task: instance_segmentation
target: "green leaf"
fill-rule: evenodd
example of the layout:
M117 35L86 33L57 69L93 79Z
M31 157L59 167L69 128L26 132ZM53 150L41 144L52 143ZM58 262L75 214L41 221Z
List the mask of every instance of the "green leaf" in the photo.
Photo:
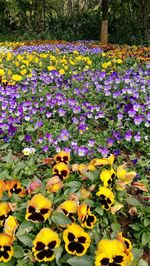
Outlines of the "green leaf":
M25 130L27 131L34 132L36 130L30 125L26 127Z
M132 251L133 255L136 260L140 260L139 259L143 254L143 249L141 249L133 248Z
M63 251L63 247L61 246L58 247L58 248L54 250L56 261L59 266L59 263L60 265L59 260L61 256Z
M112 223L111 226L112 229L114 234L115 234L121 230L120 225L121 224L116 223Z
M138 266L148 266L148 262L144 261L146 260L140 259L138 263Z
M142 235L142 244L145 245L150 242L150 233L148 232L144 232Z
M133 224L129 225L129 226L136 231L140 231L141 229L141 225L139 224Z
M88 177L89 180L94 181L95 179L95 177L93 173L87 172L84 174L87 178Z
M139 207L143 206L138 200L133 197L127 197L126 201L127 201L128 204L138 207L139 205Z
M150 223L150 219L146 218L145 220L144 218L144 226L148 226Z
M67 261L70 265L75 266L81 265L84 266L94 266L94 263L92 257L90 256L84 255L86 256L78 257L76 256L69 259Z
M10 150L6 158L6 163L12 163L13 161L13 157L12 150Z
M95 212L99 214L100 216L104 216L103 215L104 212L102 208L98 207L96 207Z
M16 235L18 237L21 235L25 234L23 233L28 233L34 228L34 224L33 223L28 221L25 221L21 223L17 232Z
M23 135L19 135L18 138L20 142L24 139L25 136Z
M51 218L54 223L58 225L66 226L67 224L71 224L71 219L70 221L69 217L67 217L64 213L56 211L52 214Z
M19 235L18 238L25 246L32 247L32 243L35 237L34 235L30 233L28 235L27 233L23 235Z
M12 255L16 258L20 258L24 256L24 251L22 247L17 245L15 246L14 247L14 255Z
M9 144L10 143L5 143L7 144L4 144L0 146L0 150L6 150L8 148Z
M72 181L70 182L65 184L65 187L78 188L82 187L81 186L81 183L77 181Z

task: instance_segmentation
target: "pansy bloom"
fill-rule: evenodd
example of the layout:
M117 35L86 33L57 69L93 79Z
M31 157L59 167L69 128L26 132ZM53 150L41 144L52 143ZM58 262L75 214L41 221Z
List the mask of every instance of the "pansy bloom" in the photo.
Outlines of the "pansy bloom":
M63 187L63 183L57 175L54 176L48 180L48 181L46 185L46 187L49 192L53 192L56 193Z
M9 180L5 182L6 191L8 191L8 195L11 196L12 196L13 193L17 194L20 198L21 197L25 196L25 190L21 185L20 181L16 180L12 180L12 181Z
M8 217L11 212L11 210L10 206L8 202L0 202L0 226L3 226L5 221Z
M3 193L5 190L5 182L2 180L0 180L0 200L2 197Z
M0 233L0 262L5 262L7 263L11 258L13 254L13 249L12 245L13 241L13 237L10 236L4 233Z
M111 155L107 158L103 158L99 159L100 158L94 158L91 162L93 165L98 167L106 165L111 165L112 167L115 158L113 154Z
M83 228L78 225L74 223L71 223L73 224L67 226L67 230L66 228L63 233L63 237L65 244L65 248L68 253L74 255L79 256L83 256L87 251L90 245L91 239L88 233L86 233L83 229Z
M114 196L113 192L109 189L104 187L100 187L99 191L95 194L98 196L99 196L100 200L100 202L103 208L108 211L114 203Z
M68 164L70 160L70 154L68 152L64 151L60 151L59 153L54 156L54 159L56 163L58 163L62 162L66 164Z
M4 227L4 231L7 235L12 236L14 236L16 230L18 226L18 223L16 218L11 215L9 215L9 216L5 221Z
M116 175L114 170L113 169L107 170L105 169L101 172L100 177L101 181L103 182L103 186L106 187L112 187L113 183L114 183L113 180L114 182L113 178L114 179Z
M136 176L136 172L133 171L129 172L126 171L126 165L121 165L117 167L117 175L118 179L124 181L126 185L127 184L128 184L132 182L134 177Z
M95 266L126 266L127 264L128 263L132 261L133 257L131 252L130 251L130 255L125 253L125 247L124 243L119 240L115 239L114 240L110 240L102 239L98 244L98 249L96 253L96 255Z
M76 221L75 220L74 214L77 212L77 204L76 202L71 200L68 200L64 202L60 205L59 204L58 210L64 211L63 212L67 217L69 217L72 222Z
M51 261L55 259L54 250L55 248L59 247L60 243L60 238L59 240L58 234L49 228L42 228L38 234L37 235L33 242L33 246L32 250L34 254L35 259L40 262L44 261L45 262Z
M53 174L58 176L61 180L65 180L69 175L69 167L64 163L63 162L56 164L53 168Z
M51 213L51 208L52 204L50 200L45 197L40 193L35 195L34 195L30 201L29 200L28 206L26 212L25 218L28 220L35 222L43 222L48 219Z
M90 208L90 207L85 204L81 204L83 205L78 206L78 210L77 210L79 221L80 221L82 226L88 228L88 229L92 229L94 226L96 222L96 217L91 213Z

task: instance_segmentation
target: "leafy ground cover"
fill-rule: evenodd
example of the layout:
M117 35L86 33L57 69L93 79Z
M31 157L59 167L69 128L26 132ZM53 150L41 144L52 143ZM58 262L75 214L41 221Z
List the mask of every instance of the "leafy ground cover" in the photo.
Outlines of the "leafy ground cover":
M110 265L115 266L136 265L147 266L149 259L150 237L149 228L150 222L149 199L149 157L150 151L149 147L150 103L149 85L150 65L148 48L111 45L101 46L93 42L78 42L74 43L33 41L33 42L0 43L0 147L0 261L2 266L7 265L11 266L56 265L60 266L69 265L75 266L79 264L90 266Z

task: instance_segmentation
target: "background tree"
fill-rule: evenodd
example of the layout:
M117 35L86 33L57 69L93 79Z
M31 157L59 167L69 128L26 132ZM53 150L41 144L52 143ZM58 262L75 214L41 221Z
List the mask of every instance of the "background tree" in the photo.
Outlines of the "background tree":
M102 15L101 30L101 35L100 40L103 45L106 45L108 41L108 8L109 0L102 0Z

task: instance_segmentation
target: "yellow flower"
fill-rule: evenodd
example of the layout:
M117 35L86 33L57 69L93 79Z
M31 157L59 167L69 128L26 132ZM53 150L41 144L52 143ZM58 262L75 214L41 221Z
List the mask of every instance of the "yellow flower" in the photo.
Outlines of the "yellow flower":
M64 179L65 180L69 175L69 168L65 163L61 162L57 164L53 167L53 174L59 176L59 177L62 181Z
M53 192L57 193L63 186L63 182L61 181L57 175L55 176L54 176L47 181L46 187L49 192Z
M3 226L5 221L8 217L11 211L11 210L10 206L8 202L0 202L0 226Z
M12 80L17 81L21 81L22 79L22 77L20 75L16 74L17 75L12 75Z
M102 239L98 244L98 250L96 251L96 255L95 266L105 266L103 265L112 266L110 265L117 266L126 266L128 262L131 262L133 258L132 253L128 254L126 252L125 246L123 242L117 239L112 240Z
M70 154L69 153L64 151L60 151L59 153L54 156L54 159L56 163L64 162L65 164L69 164L68 163L70 160Z
M14 252L13 251L12 242L13 244L13 237L10 236L4 233L0 233L0 262L4 262L8 263L6 262L10 261L11 257L12 257Z
M136 172L133 171L129 172L126 171L126 167L125 165L121 165L117 167L117 175L118 179L123 181L127 184L131 183L132 182L134 177L136 176Z
M74 255L79 256L83 256L87 251L90 245L91 239L88 233L87 233L78 225L74 223L71 223L73 224L67 226L67 230L66 228L63 233L63 237L65 244L65 248L68 253Z
M42 228L38 234L37 235L33 242L33 246L32 251L34 254L35 259L40 262L45 261L43 262L48 262L54 260L55 257L54 250L60 246L60 242L61 242L58 236L58 234L49 228Z
M107 158L98 159L98 158L93 159L91 162L94 166L97 166L110 165L112 166L115 158L113 154L111 155Z
M109 170L104 169L101 173L100 175L100 179L102 180L104 188L105 187L107 187L112 185L113 179L113 177L114 179L116 175L114 170L113 169Z
M14 236L16 230L18 226L18 222L17 222L16 218L11 215L5 220L4 229L4 231L7 235L12 236Z
M52 202L41 194L41 193L34 195L30 201L29 200L28 206L26 212L25 219L30 220L34 222L42 222L46 221L49 217L51 213L51 210Z
M2 197L3 193L5 190L5 182L2 180L0 180L0 200Z
M74 215L77 211L77 204L76 202L71 200L68 200L64 202L58 206L58 210L64 211L62 212L68 217L69 217L72 222L76 221L75 220Z
M26 69L22 69L24 70L20 71L21 75L25 75L27 73Z
M65 74L65 70L64 69L60 69L59 72L61 75Z
M123 61L120 59L118 59L115 61L119 64L121 64Z
M49 71L56 70L56 67L54 66L48 66L47 68Z
M4 76L5 74L4 69L0 69L0 76Z
M79 221L80 221L82 226L88 228L88 229L92 229L94 226L96 222L96 217L91 213L90 208L90 207L85 204L81 204L83 205L78 206L78 210L77 210Z
M13 181L7 180L5 183L5 190L9 192L8 193L9 197L11 197L13 193L14 193L21 197L25 196L25 190L21 185L20 181L18 180L11 180Z
M109 189L105 187L100 187L99 191L95 194L98 196L99 196L100 200L100 202L103 208L108 211L108 209L109 211L114 202L114 196L113 192Z

